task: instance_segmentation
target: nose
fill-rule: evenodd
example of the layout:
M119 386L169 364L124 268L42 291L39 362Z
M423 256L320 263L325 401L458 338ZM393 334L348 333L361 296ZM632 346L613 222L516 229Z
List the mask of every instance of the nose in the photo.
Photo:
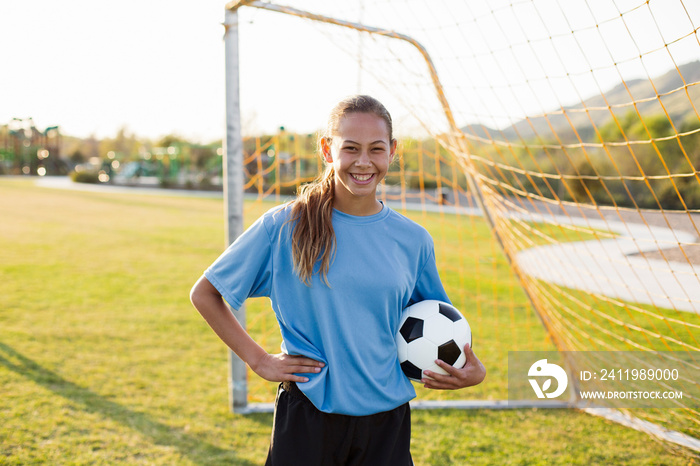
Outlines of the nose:
M359 167L367 167L371 166L371 159L368 152L369 151L363 150L361 151L360 151L359 155L356 161L355 160L355 165Z

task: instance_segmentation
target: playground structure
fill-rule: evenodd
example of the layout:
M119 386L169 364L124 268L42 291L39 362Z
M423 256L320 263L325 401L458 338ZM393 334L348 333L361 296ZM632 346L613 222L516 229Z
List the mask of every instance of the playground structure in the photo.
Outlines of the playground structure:
M50 126L41 131L36 127L32 118L14 118L8 123L0 126L0 174L29 175L67 175L68 167L61 157L61 134L58 126Z

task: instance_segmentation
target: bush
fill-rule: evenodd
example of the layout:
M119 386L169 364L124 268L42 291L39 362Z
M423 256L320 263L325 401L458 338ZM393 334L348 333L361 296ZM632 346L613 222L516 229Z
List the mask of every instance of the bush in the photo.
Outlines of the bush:
M78 172L74 171L70 173L70 177L72 181L80 183L91 183L95 184L99 183L99 175L95 172L82 171Z

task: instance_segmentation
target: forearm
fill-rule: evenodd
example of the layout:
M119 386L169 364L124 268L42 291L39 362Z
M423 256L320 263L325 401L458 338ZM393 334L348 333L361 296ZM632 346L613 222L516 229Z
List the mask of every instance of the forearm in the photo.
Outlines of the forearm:
M191 302L216 334L231 350L250 366L254 367L259 360L267 355L266 351L251 338L232 313L216 289L206 278L202 277L194 286L190 294Z
M248 365L254 372L266 380L279 382L289 380L297 382L307 382L309 378L298 374L305 373L318 373L324 367L324 363L297 355L289 355L282 353L274 355L269 354L252 339L230 311L216 288L205 277L201 277L191 290L190 298L194 306L222 341Z

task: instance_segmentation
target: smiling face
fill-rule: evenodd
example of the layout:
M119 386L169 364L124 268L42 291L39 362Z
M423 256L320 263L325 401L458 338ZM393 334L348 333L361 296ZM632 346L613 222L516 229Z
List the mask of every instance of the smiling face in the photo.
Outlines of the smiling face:
M378 185L385 176L396 151L396 140L390 140L386 120L372 113L353 112L347 114L341 118L331 140L325 139L321 141L323 155L326 161L333 166L335 173L334 207L341 211L353 215L371 215L382 209L376 198L376 190Z

